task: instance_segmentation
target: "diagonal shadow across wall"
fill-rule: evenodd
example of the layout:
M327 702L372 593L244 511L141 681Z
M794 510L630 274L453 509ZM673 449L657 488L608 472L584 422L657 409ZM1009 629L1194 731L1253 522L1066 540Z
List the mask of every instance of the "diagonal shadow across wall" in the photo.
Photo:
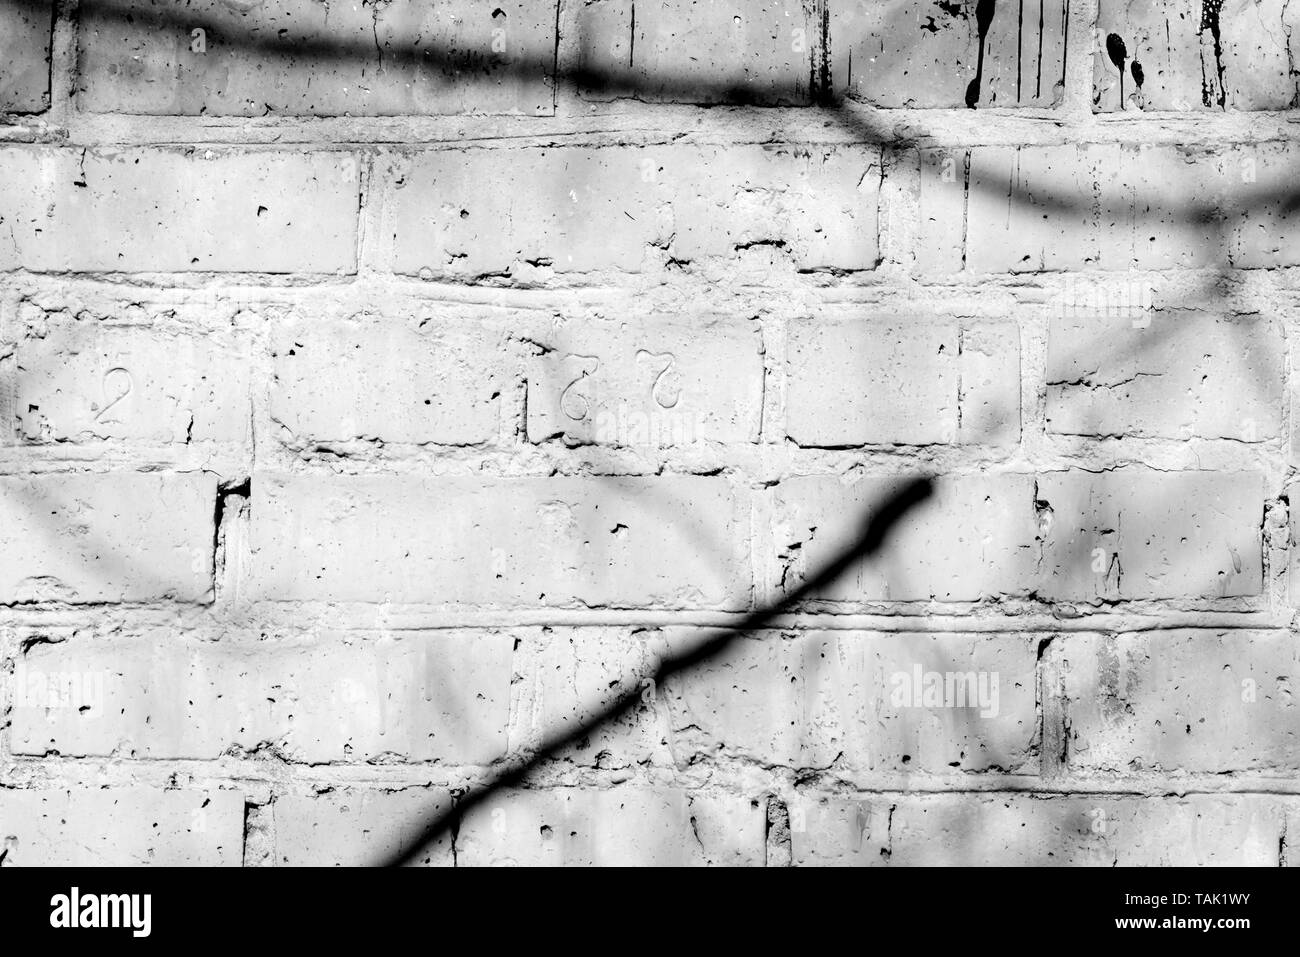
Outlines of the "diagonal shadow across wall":
M927 478L914 478L877 506L859 523L857 541L817 571L783 599L749 613L731 629L706 636L687 650L664 657L648 678L658 687L677 675L718 657L741 637L765 627L786 610L814 597L855 565L878 554L899 522L913 509L931 496L934 482ZM642 687L637 687L583 720L580 724L544 741L535 751L520 761L501 766L488 779L466 792L454 805L437 815L405 849L382 864L392 866L411 863L425 846L452 830L463 816L496 791L520 783L534 767L560 754L565 748L601 726L617 720L641 703Z

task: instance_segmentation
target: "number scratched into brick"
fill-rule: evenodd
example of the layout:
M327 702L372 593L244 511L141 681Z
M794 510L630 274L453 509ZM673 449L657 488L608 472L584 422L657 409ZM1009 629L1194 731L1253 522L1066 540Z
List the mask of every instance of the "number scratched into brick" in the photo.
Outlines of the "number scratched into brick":
M577 360L581 365L579 374L567 384L560 397L560 409L570 419L576 422L584 420L590 412L591 402L588 397L574 390L600 368L600 360L593 356L570 355L565 360ZM581 411L575 411L580 407Z
M103 418L108 411L116 406L133 391L133 378L130 372L122 367L115 367L106 371L101 382L101 391L105 403L102 407L92 402L93 417L95 421L110 421Z
M646 350L637 350L636 359L638 363L645 359L664 363L656 375L651 386L651 396L661 408L668 409L674 408L680 399L681 393L680 385L676 381L675 356L669 352L655 354Z

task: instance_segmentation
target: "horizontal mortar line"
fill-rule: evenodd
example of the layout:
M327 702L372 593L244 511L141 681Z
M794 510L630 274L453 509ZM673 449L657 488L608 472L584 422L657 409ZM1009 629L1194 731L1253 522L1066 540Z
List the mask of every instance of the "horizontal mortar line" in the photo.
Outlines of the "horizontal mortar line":
M1146 799L1179 798L1191 796L1255 796L1300 797L1300 783L1286 779L1268 779L1266 787L1256 780L1238 782L1230 781L1215 786L1210 775L1191 783L1187 779L1165 777L1150 781L1099 782L1079 779L1049 783L1045 782L1024 783L1000 781L996 778L970 786L940 784L934 785L912 779L878 787L843 787L817 792L817 796L842 799L853 794L907 797L947 794L1022 794L1047 797L1097 796L1138 797Z
M254 271L113 272L71 269L41 270L18 267L0 271L0 287L20 292L34 287L68 286L98 295L139 296L142 302L184 303L183 293L229 300L265 298L268 303L286 302L291 295L390 293L418 303L492 305L542 309L546 302L579 298L596 302L602 297L645 298L663 294L669 304L663 280L681 277L677 271L558 273L541 285L463 281L422 281L407 273L371 269L342 273L261 273ZM978 309L992 290L1014 298L1017 306L1067 312L1061 302L1050 299L1064 291L1087 295L1099 284L1114 281L1157 284L1151 292L1169 296L1144 313L1178 309L1223 312L1222 305L1205 305L1203 288L1181 288L1179 284L1233 281L1255 295L1288 300L1300 294L1300 265L1236 266L1142 270L1080 268L1027 273L958 271L925 276L886 270L860 270L844 273L831 268L776 273L779 282L771 282L771 267L765 280L734 282L696 291L709 304L724 304L759 295L778 298L794 307L812 295L831 305L872 304L871 299L905 298L910 302L918 295L972 299L968 305ZM1135 318L1134 314L1079 306L1067 311L1074 318ZM730 255L713 255L692 261L700 267L745 265Z
M756 106L637 102L629 107L592 113L576 109L533 115L475 113L441 114L423 113L355 116L294 114L227 116L69 111L58 125L47 121L48 114L29 114L16 128L41 130L51 135L99 135L128 132L143 136L236 132L251 136L295 134L357 137L360 143L401 133L399 143L415 138L439 142L557 136L654 135L672 139L697 139L703 136L736 136L758 141L771 131L784 131L822 141L871 142L907 137L928 139L944 133L985 138L1005 135L1023 143L1037 135L1072 142L1110 135L1140 135L1151 130L1186 141L1190 134L1236 135L1258 140L1268 136L1285 137L1300 119L1293 111L1180 112L1158 111L1129 114L1042 110L939 108L880 108L849 100L841 109L813 106ZM875 131L864 135L863 125Z
M506 470L510 458L490 455L461 458L439 456L456 447L440 447L397 458L375 461L356 451L338 459L321 456L304 463L291 457L271 462L266 451L251 469L249 457L233 455L200 459L144 457L104 448L94 456L49 458L40 456L0 454L0 479L47 481L153 473L163 479L193 477L259 477L311 482L329 479L343 488L352 481L411 488L474 480L495 485L579 484L594 488L611 481L628 481L648 489L678 480L712 481L759 502L771 499L761 486L772 480L739 467L713 467L705 474L670 458L620 470L604 467L594 471L583 459L557 456L527 471ZM1294 485L1295 478L1284 474L1272 475L1269 460L1223 462L1220 467L1198 467L1197 463L1114 464L1106 462L1069 462L1047 467L1007 469L1001 461L962 463L943 468L895 468L899 455L862 458L862 453L845 452L839 455L791 460L788 480L832 480L840 474L830 469L836 461L849 461L869 479L892 480L923 473L945 481L1094 476L1108 472L1186 477L1243 473L1266 478L1271 496ZM1193 595L1154 599L1141 597L1108 598L1096 595L1055 600L1053 605L1099 608L1119 604L1122 609L1144 611L1152 604L1170 604L1180 611L1262 611L1262 598L1225 607L1222 597ZM849 601L850 610L903 607L932 609L927 600L877 599ZM1007 614L1007 606L975 601L936 601L942 606ZM141 604L94 600L71 603L16 599L0 601L0 607L38 604L57 607L66 604ZM392 603L379 593L373 599L343 600L342 605L379 606ZM415 600L396 603L406 607L445 607L436 600ZM601 603L601 609L624 608L635 611L656 605ZM1010 591L1000 596L1002 602L1030 601L1025 595ZM327 599L302 599L268 596L265 601L319 601ZM572 611L589 611L574 603Z
M428 116L355 118L277 118L274 122L217 124L194 117L101 115L97 120L81 118L67 126L35 124L0 127L0 141L18 145L100 148L261 148L318 147L325 149L526 149L565 146L617 147L730 146L801 144L893 150L998 147L1026 147L1152 144L1196 149L1292 142L1298 118L1271 114L1243 114L1243 118L1182 117L1172 114L1082 122L1064 117L1057 119L984 114L978 120L961 116L966 111L947 111L945 117L918 110L876 121L885 128L877 139L849 129L836 131L823 114L776 118L718 120L704 107L700 112L675 121L663 118L657 126L637 117L624 126L595 129L579 125L576 119L561 128L503 129L477 118L455 117L440 123Z
M1285 438L1251 443L1229 438L1176 438L1113 435L1079 436L1047 432L1044 459L1027 460L1016 456L1016 445L977 445L943 441L835 446L799 446L782 441L718 441L670 446L562 445L552 440L524 444L384 441L366 438L321 438L299 444L282 442L274 425L258 436L276 446L263 450L257 472L314 475L354 475L439 478L439 474L413 473L405 468L438 464L462 467L461 476L486 465L511 466L509 474L480 473L484 478L609 477L669 478L691 475L702 477L725 475L758 485L815 475L839 477L838 471L800 472L819 463L851 460L864 467L880 465L884 476L898 474L897 465L946 477L1020 475L1067 471L1104 471L1125 468L1170 472L1287 470ZM0 474L26 474L28 469L86 465L88 471L109 471L123 467L200 469L246 463L251 449L248 442L204 439L189 444L141 441L129 437L98 440L76 439L41 443L0 442ZM1188 447L1203 455L1232 456L1218 463L1191 457ZM785 475L774 474L775 463L753 460L777 458L787 463ZM723 452L742 458L723 461L712 458Z
M534 609L477 612L410 609L376 604L361 607L309 606L297 603L261 603L230 608L182 604L133 606L109 604L39 608L0 605L0 624L44 626L77 625L111 615L125 627L133 620L142 627L154 619L189 629L255 629L262 625L285 627L301 626L302 630L403 632L546 627L670 627L736 629L750 613L704 612L661 610L556 610ZM773 617L761 630L820 630L917 633L1015 633L1205 630L1290 631L1293 617L1263 610L1234 612L1196 611L1106 612L1063 619L1044 613L990 615L986 608L973 608L970 614L937 614L919 608L873 614L814 611L789 613ZM176 624L176 612L191 609L196 617Z
M643 295L647 292L638 283L646 273L594 273L572 274L580 280L560 279L565 285L532 286L450 281L425 281L410 274L371 269L348 273L261 273L254 271L111 272L91 270L41 270L17 268L0 272L0 286L21 291L28 286L68 286L93 293L140 296L148 302L182 300L185 293L235 299L249 293L267 297L270 302L293 301L293 294L337 295L383 292L422 302L447 297L454 303L470 296L486 299L535 299L539 297L617 293L625 295ZM774 285L770 287L745 287L776 293L787 287Z
M228 295L239 290L256 290L260 293L271 292L346 291L358 284L361 274L356 270L329 272L259 272L255 270L216 272L185 271L169 272L142 270L131 272L113 272L91 269L43 269L19 266L0 270L0 288L22 291L36 284L63 284L74 287L88 286L117 291L123 296L143 295L152 302L152 297L176 298L183 292L212 296L219 291ZM405 278L397 274L390 274L396 279Z
M261 759L213 759L38 755L13 755L0 769L7 781L0 789L19 791L83 785L89 788L152 785L146 774L155 770L159 787L178 773L186 775L192 788L250 785L264 787L327 784L386 790L465 787L487 778L488 767L415 762L377 765L350 763L311 764ZM1153 771L1150 777L1125 775L1103 778L1082 776L1042 778L1031 775L977 772L959 776L885 774L848 779L817 774L802 785L818 789L810 796L838 800L875 796L903 798L954 794L1020 795L1050 798L1091 797L1134 797L1148 799L1220 796L1300 797L1300 779L1253 772L1197 773L1173 777ZM707 785L664 779L661 773L679 770L670 765L645 765L654 776L613 777L616 773L554 762L538 766L523 787L527 790L601 789L667 787L690 791L753 793L763 789L802 795L801 785L763 784L754 781L754 771L777 778L792 771L806 777L807 770L752 762L716 767ZM41 777L16 782L11 775L29 770L42 772ZM103 779L108 768L122 775L120 782Z
M472 275L425 280L413 274L368 266L352 271L261 272L256 270L115 270L16 266L0 271L0 286L21 290L27 285L63 284L92 290L173 299L187 292L232 297L247 292L270 296L297 293L383 291L423 301L445 296L457 301L469 296L534 298L546 296L617 294L643 296L658 292L667 294L660 281L681 276L681 270L654 269L637 271L612 269L552 273L544 282L524 285L502 276L479 282ZM810 293L831 294L987 294L991 287L1008 294L1057 294L1064 290L1086 295L1098 280L1123 279L1128 282L1201 283L1184 289L1162 288L1153 291L1204 295L1208 281L1219 285L1228 280L1261 285L1260 293L1287 295L1300 294L1300 285L1279 284L1277 280L1300 283L1300 265L1240 266L1223 263L1209 266L1173 266L1162 268L1104 269L1093 266L1015 272L962 270L915 274L889 267L845 271L833 267L789 268L775 283L755 270L752 275L741 272L725 285L712 281L698 292L725 298L761 293L794 296ZM1081 304L1069 306L1070 316L1132 315L1118 306L1092 308ZM691 262L706 265L737 265L737 256L726 253L705 255ZM1045 299L1025 302L1065 310L1062 302ZM1161 311L1164 302L1144 311ZM764 263L769 278L773 267Z

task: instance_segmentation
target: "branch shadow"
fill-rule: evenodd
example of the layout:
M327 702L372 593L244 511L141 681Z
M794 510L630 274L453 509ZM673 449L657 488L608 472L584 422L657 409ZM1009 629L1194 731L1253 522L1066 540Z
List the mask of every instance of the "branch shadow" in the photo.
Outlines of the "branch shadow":
M867 521L861 527L855 544L833 559L784 599L752 611L733 628L705 638L693 647L665 657L649 677L657 686L721 654L739 637L763 627L788 607L838 579L852 565L880 551L891 531L912 508L929 498L933 491L933 482L926 477L911 480L875 508ZM400 852L379 863L385 866L402 866L417 859L423 847L456 827L465 814L498 790L521 783L535 766L558 755L568 746L607 722L618 720L641 701L641 688L617 698L602 709L587 716L582 723L547 741L520 762L503 767L432 819L416 839Z

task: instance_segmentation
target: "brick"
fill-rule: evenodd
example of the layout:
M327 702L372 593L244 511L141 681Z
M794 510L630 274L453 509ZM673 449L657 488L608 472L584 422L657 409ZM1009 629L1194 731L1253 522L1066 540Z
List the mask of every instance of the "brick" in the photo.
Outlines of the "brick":
M1174 797L1052 796L969 793L925 796L900 795L861 800L798 801L790 807L793 861L796 865L871 864L903 866L1278 866L1279 839L1285 832L1286 807L1278 798L1252 795Z
M989 863L1112 866L1276 866L1281 813L1275 800L1255 796L1201 797L1191 799L1082 797L1040 799L989 795L966 801L954 796L902 802L894 818L893 864L912 866Z
M0 602L124 602L169 599L190 602L210 599L213 569L213 521L216 477L202 474L109 473L105 474L47 474L28 477L0 476Z
M1225 151L1222 160L1224 187L1222 206L1229 221L1231 262L1238 268L1273 268L1300 264L1300 212L1292 198L1297 151L1293 143L1242 144ZM1202 202L1213 202L1218 196L1202 197Z
M999 594L1054 600L1102 601L1191 597L1218 598L1258 595L1262 586L1260 530L1263 514L1262 478L1258 473L1162 472L1139 467L1098 473L1077 471L940 478L932 498L901 517L879 554L855 565L817 596L821 601L973 601ZM838 477L808 476L783 480L774 492L776 587L787 590L798 586L809 574L857 545L865 517L897 487L897 479L868 478L847 486Z
M1066 600L1121 600L1190 597L1221 598L1258 595L1262 587L1261 525L1263 520L1263 482L1260 473L1162 472L1141 467L1096 473L1074 471L1047 473L1038 478L1037 493L1045 524L1038 589L1041 597Z
M488 764L504 755L510 695L511 639L503 634L471 635L403 633L399 638L334 634L256 641L188 642L168 632L146 637L103 640L77 639L32 646L15 668L12 749L17 753L163 758L208 759L267 750L289 760L316 764L349 760L441 761L450 764ZM71 694L56 692L71 681Z
M1300 761L1294 742L1300 730L1289 677L1297 672L1297 645L1293 635L1242 631L1179 630L1135 634L1070 636L1053 645L1052 652L1060 658L1068 729L1068 765L1083 771L1223 774L1247 770L1293 771Z
M724 651L671 678L660 693L665 698L670 716L671 744L675 760L684 766L697 756L724 757L761 755L762 762L776 766L814 765L812 758L805 761L804 751L815 751L818 743L804 719L803 643L768 632L753 637L737 636ZM670 631L670 647L677 646L683 653L713 633Z
M1232 230L1228 217L1243 206L1233 199L1232 166L1236 162L1232 150L1220 151L1195 147L1140 146L1093 146L1089 152L1094 171L1090 174L1101 196L1097 225L1101 268L1111 269L1146 268L1153 269L1222 267L1231 258Z
M768 145L692 150L683 147L670 152L657 175L671 185L675 236L668 250L676 260L692 260L716 256L728 257L745 248L767 245L781 251L799 269L872 270L879 264L878 223L882 163L878 146L796 146Z
M50 61L54 3L37 1L32 3L7 4L0 11L0 60L6 64L0 79L0 112L38 113L48 109L50 92Z
M791 837L792 863L796 866L883 866L889 862L892 808L888 800L875 802L829 798L817 799L798 797L788 805Z
M224 343L186 331L107 325L92 321L54 322L17 342L10 421L15 432L26 442L79 442L116 439L179 444L210 441L237 442L246 437L250 415L248 361L236 344Z
M1067 43L1066 4L1046 5L1033 17L1029 10L1018 25L1015 8L997 5L984 44L983 73L975 84L981 44L977 28L974 3L935 3L930 0L833 0L828 5L832 92L883 107L935 108L984 107L1054 107L1063 99Z
M0 216L7 225L5 242L0 243L0 268L45 271L125 272L156 271L224 271L338 273L354 271L359 167L352 155L341 153L203 152L155 149L88 150L41 147L0 148L0 179L29 184L31 188L0 193Z
M364 437L393 443L480 444L496 438L500 428L500 396L506 380L502 333L485 324L432 319L416 327L397 322L294 321L276 332L270 407L271 418L286 430L290 439L314 442L337 442Z
M916 444L1014 441L1019 435L1019 339L1014 325L979 323L965 328L954 322L935 322L906 318L884 322L817 318L795 319L789 327L787 351L787 436L802 446L849 446L869 444Z
M1086 798L1042 799L1019 795L965 795L961 800L950 794L926 799L903 799L892 810L889 864L903 866L969 866L996 860L1008 866L1101 863L1107 849L1106 834L1091 831L1093 820L1107 820L1093 814L1111 811L1115 802L1104 797L1090 803Z
M1108 270L1234 267L1269 268L1295 264L1300 215L1286 201L1289 171L1295 167L1291 144L1265 143L1226 148L1106 145L1037 147L982 147L971 150L964 263L973 272L1032 272L1100 268ZM922 176L921 207L946 203L942 214L922 218L920 244L941 250L922 260L941 272L959 269L953 245L951 185Z
M731 0L669 0L636 8L632 0L565 5L570 17L561 37L580 81L580 94L587 100L600 101L626 97L649 101L691 103L759 103L767 105L807 105L811 100L811 89L816 70L820 30L812 4L798 0L764 0L742 3Z
M551 262L557 271L587 271L603 268L638 269L648 244L666 242L671 235L670 214L659 206L657 189L642 182L641 163L655 163L648 150L557 148L533 150L432 151L393 157L384 164L383 231L390 267L403 274L470 275L506 272L519 262ZM528 190L514 189L514 182L529 182Z
M261 599L287 600L427 602L441 604L590 605L741 608L748 596L748 502L735 494L725 479L700 477L614 478L423 479L392 477L290 477L269 475L253 476L253 587Z
M635 693L642 699L626 713L586 731L555 756L559 760L583 767L624 768L651 761L662 742L654 716L659 691L647 683L659 660L663 642L641 629L589 628L558 628L546 626L538 629L511 629L516 641L512 665L514 696L511 712L510 753L520 753L572 732L617 700Z
M244 796L230 790L161 789L132 786L58 790L54 789L25 790L0 788L0 846L7 848L6 864L45 867L238 866L243 858Z
M687 791L663 787L627 787L600 790L556 789L547 791L505 790L497 792L467 815L457 837L457 862L463 866L755 866L764 862L766 818L765 807L756 799L720 793Z
M1285 830L1279 851L1279 866L1290 867L1300 866L1300 850L1296 846L1294 841L1285 840L1286 834L1294 834L1296 828L1300 823L1300 808L1293 804L1286 808L1286 819L1284 825Z
M378 163L383 199L378 258L399 274L467 278L507 274L525 264L547 265L562 273L607 270L640 271L652 249L680 260L727 256L758 244L782 250L800 268L871 269L878 260L877 217L880 165L878 150L858 147L563 147L425 151L384 157ZM522 180L531 184L525 191L511 186Z
M762 330L753 322L712 317L678 319L658 318L601 323L557 320L531 336L536 354L530 358L528 376L528 437L535 443L559 436L567 442L633 446L667 446L706 442L757 442L761 425L764 382Z
M1077 284L1066 298L1079 298L1084 292L1102 302L1099 310L1067 304L1051 316L1048 342L1046 416L1049 431L1060 435L1228 438L1248 442L1265 441L1282 434L1283 344L1281 329L1273 319L1224 317L1207 314L1151 313L1127 305L1134 297L1119 280Z
M292 794L277 796L271 806L274 825L274 861L277 866L304 867L341 866L376 866L411 849L427 826L451 801L446 789L414 787L396 791L353 788L329 791L310 796ZM452 865L451 841L446 835L422 849L415 863L438 866Z
M1038 556L1032 475L996 474L937 479L932 499L915 506L898 520L879 553L857 563L819 593L819 599L835 601L972 601L998 594L1022 594L1030 589ZM847 485L836 476L802 476L784 480L774 489L774 546L778 569L778 589L793 590L809 575L858 545L866 518L903 483L899 479L871 477Z
M1267 521L1263 524L1274 526L1269 529L1271 539L1275 536L1288 546L1288 556L1287 561L1290 571L1288 590L1289 604L1293 607L1300 606L1300 571L1297 567L1300 562L1300 550L1291 546L1300 541L1300 509L1290 509L1289 504L1290 498L1296 494L1294 487L1288 483L1284 492L1288 503L1286 508L1272 510L1272 522Z
M917 268L923 275L934 273L941 274L959 271L964 267L967 193L967 178L970 150L920 150L920 180L917 200L919 208L921 240L914 251Z
M735 756L775 766L943 774L951 771L1036 770L1038 724L1035 699L1036 640L1031 636L996 636L809 632L792 639L771 632L736 640L719 655L674 678L662 692L671 710L672 750L682 764L692 755ZM688 646L699 637L669 633Z
M271 114L318 116L378 116L424 114L511 113L542 115L552 113L556 22L554 0L517 0L476 6L444 0L428 3L398 0L376 7L358 2L325 5L309 0L269 0L260 4L232 6L215 0L193 0L181 14L158 0L89 0L80 13L78 102L87 111L163 115L260 116ZM204 30L201 46L193 31Z
M1130 110L1284 110L1296 107L1299 90L1292 66L1294 56L1291 34L1298 21L1285 0L1234 0L1208 5L1181 0L1100 0L1094 63L1093 98L1095 112ZM1113 33L1124 43L1122 92L1120 68L1108 53L1105 40ZM1139 65L1142 83L1136 83Z
M960 332L958 344L959 393L957 439L963 443L983 443L997 445L1015 444L1021 437L1021 412L1019 383L1022 377L1018 326L1011 323L968 323Z
M1080 268L1098 261L1098 226L1091 202L1080 200L1094 192L1088 147L1068 146L1035 148L987 147L971 150L970 161L965 259L968 269L978 272L1032 272ZM923 228L922 244L928 242Z

